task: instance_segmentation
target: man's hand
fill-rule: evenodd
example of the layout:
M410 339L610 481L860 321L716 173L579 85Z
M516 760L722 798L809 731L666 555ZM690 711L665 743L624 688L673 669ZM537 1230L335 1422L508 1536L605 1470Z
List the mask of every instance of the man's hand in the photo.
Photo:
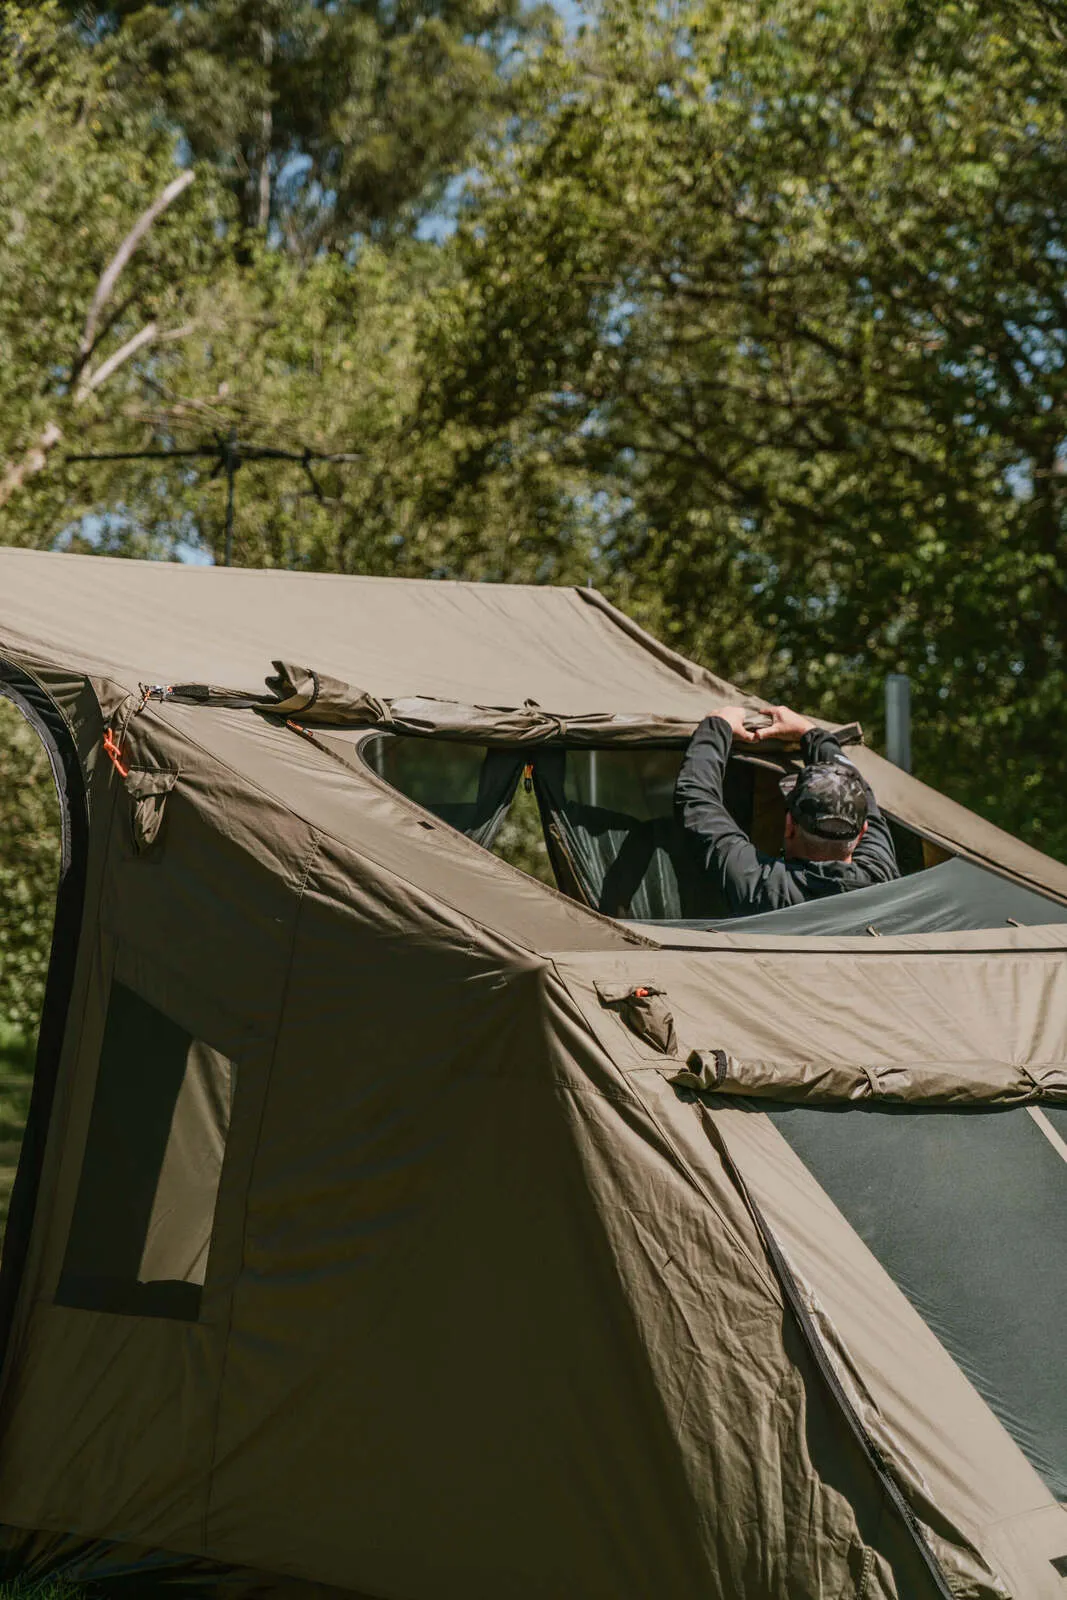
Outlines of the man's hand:
M754 742L759 735L745 727L744 722L745 717L751 714L742 706L728 706L717 709L712 715L727 722L731 728L734 740L742 742Z
M755 738L760 741L773 739L788 743L799 742L803 734L815 726L813 721L783 705L767 707L767 713L771 718L771 723L757 730Z

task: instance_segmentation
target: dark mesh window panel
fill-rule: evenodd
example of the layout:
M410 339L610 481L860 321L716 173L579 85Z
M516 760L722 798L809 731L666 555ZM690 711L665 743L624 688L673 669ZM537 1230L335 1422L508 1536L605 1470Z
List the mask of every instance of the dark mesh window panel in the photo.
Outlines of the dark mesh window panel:
M111 991L88 1135L57 1301L62 1304L105 1311L195 1320L199 1312L230 1113L234 1070L231 1062L193 1037L128 988L116 982Z
M1004 1111L826 1110L792 1107L773 1111L774 1123L1004 1424L1056 1497L1067 1501L1067 1384L1063 1370L1067 1323L1067 1158L1025 1108ZM1045 1107L1040 1114L1059 1139L1067 1139L1067 1110Z
M377 735L366 740L360 747L361 756L379 777L462 833L489 848L501 824L518 781L524 758L514 751L491 749L461 742L392 735Z

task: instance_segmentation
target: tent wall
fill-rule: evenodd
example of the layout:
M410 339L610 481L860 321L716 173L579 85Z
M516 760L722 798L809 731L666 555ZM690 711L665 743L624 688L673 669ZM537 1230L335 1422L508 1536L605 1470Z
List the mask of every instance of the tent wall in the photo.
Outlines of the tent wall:
M700 1033L740 1056L784 1061L852 1056L862 1061L966 1059L969 1048L976 1069L1012 1039L1022 1060L1055 1057L1061 1046L1054 987L1065 976L1062 953L1052 949L1043 963L1024 955L998 969L1002 996L1012 996L1010 1021L1000 1009L1000 1039L985 1010L979 1020L963 1003L972 983L981 992L980 960L940 962L932 972L932 956L877 950L869 962L825 949L797 961L804 941L793 951L746 958L738 952L632 956L606 961L563 955L556 962L571 994L680 1154L697 1166L706 1163L709 1144L736 1170L801 1286L817 1337L951 1578L966 1593L993 1595L998 1579L1015 1595L1057 1600L1061 1579L1052 1563L1067 1553L1067 1514L941 1344L766 1116L726 1098L702 1100L670 1084L690 1041ZM680 1058L671 1061L600 1004L596 984L660 986L676 1020Z

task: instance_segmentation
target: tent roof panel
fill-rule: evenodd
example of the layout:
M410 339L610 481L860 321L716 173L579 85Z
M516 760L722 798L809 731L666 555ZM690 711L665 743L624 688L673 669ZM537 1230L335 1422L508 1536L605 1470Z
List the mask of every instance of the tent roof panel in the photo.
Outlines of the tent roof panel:
M656 711L699 720L709 709L711 678L693 684L683 672L614 622L610 609L587 600L580 589L304 574L258 569L227 569L4 549L0 551L0 641L10 635L53 653L56 660L104 667L123 684L201 682L260 693L274 658L296 661L381 696L431 696L473 704L521 706L529 697L555 713Z
M382 698L422 696L474 706L520 709L531 699L546 712L572 720L596 714L673 720L676 736L726 701L763 704L660 644L591 589L354 577L248 569L224 569L0 548L0 651L63 674L86 672L134 692L140 682L210 684L259 695L275 658L297 663ZM1067 869L889 765L873 752L857 747L853 753L888 811L944 845L1067 901Z

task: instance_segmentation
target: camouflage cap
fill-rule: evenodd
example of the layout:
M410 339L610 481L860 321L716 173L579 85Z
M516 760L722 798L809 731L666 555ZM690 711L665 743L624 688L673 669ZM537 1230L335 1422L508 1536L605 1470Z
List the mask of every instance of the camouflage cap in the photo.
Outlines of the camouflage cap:
M811 836L836 841L855 839L862 832L868 813L865 785L856 770L846 759L808 765L798 774L782 780L781 786L787 809L799 827Z

